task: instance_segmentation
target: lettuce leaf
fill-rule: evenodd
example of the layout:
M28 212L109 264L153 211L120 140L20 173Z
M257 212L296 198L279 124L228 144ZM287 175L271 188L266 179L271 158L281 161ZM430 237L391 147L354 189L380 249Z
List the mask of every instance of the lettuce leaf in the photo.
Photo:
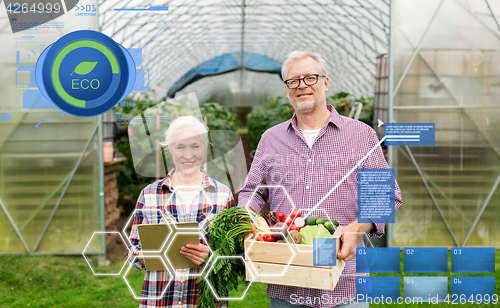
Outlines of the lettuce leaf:
M321 225L314 225L306 226L301 229L300 230L300 234L302 239L301 244L309 245L313 245L313 239L316 238L331 238L332 236L329 231L325 228L323 224L319 224Z

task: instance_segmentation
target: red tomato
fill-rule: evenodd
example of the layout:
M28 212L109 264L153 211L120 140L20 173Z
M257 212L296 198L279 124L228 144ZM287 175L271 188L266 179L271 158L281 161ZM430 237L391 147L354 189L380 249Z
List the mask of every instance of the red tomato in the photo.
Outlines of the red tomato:
M301 217L301 214L299 210L295 209L294 209L290 211L289 216L290 217L292 217L292 220L296 218L297 217Z
M281 211L276 211L275 213L279 218L281 222L284 222L284 218L286 217L284 213Z
M289 231L294 230L300 231L300 230L296 225L292 223L289 228Z
M264 241L269 242L273 242L275 241L275 237L271 234L266 234L263 236L264 240Z
M284 222L289 226L293 223L293 219L289 216L285 216L284 219L283 223Z

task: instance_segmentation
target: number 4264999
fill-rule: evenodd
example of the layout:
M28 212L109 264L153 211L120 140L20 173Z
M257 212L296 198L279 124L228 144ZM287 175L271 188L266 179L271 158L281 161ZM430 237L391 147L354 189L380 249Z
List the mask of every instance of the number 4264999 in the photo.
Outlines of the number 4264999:
M25 3L10 3L7 5L7 9L8 13L26 13L30 12L43 13L59 13L61 10L61 4L59 3L34 3L30 6L29 4Z

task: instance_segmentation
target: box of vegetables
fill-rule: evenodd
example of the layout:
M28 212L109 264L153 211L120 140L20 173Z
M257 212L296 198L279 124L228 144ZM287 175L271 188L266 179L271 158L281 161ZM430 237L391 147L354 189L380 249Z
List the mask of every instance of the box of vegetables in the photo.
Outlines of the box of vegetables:
M213 296L214 292L221 297L225 297L233 290L238 291L241 280L247 280L246 288L251 281L319 289L333 290L344 267L344 261L336 259L336 266L326 267L313 266L313 238L331 237L335 229L336 222L328 219L316 217L303 217L299 211L293 209L287 217L279 211L271 212L261 215L243 207L231 207L218 213L206 230L209 235L208 241L212 252L205 264L206 271L198 278L199 288L198 307L205 307L216 308L216 303Z
M280 211L254 215L252 225L252 236L247 238L244 243L246 272L246 280L258 282L293 286L329 290L334 289L345 265L343 260L336 259L336 266L313 266L313 238L331 238L338 223L331 219L314 216L302 217L301 212L293 208L287 217ZM339 241L337 241L337 251L339 248Z

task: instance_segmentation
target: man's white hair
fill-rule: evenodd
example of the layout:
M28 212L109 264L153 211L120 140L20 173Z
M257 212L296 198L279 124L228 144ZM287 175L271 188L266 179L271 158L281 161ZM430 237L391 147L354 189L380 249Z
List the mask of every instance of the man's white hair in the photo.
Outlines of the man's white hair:
M209 130L207 126L202 122L193 116L181 116L174 120L167 129L164 134L165 142L161 142L160 145L164 147L168 148L172 143L173 138L179 131L189 129L195 131L203 140L205 146L208 146L208 138L207 134Z
M283 81L284 80L286 80L287 76L287 70L290 64L296 60L301 59L306 57L310 57L318 62L319 66L320 73L328 77L326 61L324 60L320 54L312 52L306 51L291 51L287 56L286 60L283 62L281 72Z

